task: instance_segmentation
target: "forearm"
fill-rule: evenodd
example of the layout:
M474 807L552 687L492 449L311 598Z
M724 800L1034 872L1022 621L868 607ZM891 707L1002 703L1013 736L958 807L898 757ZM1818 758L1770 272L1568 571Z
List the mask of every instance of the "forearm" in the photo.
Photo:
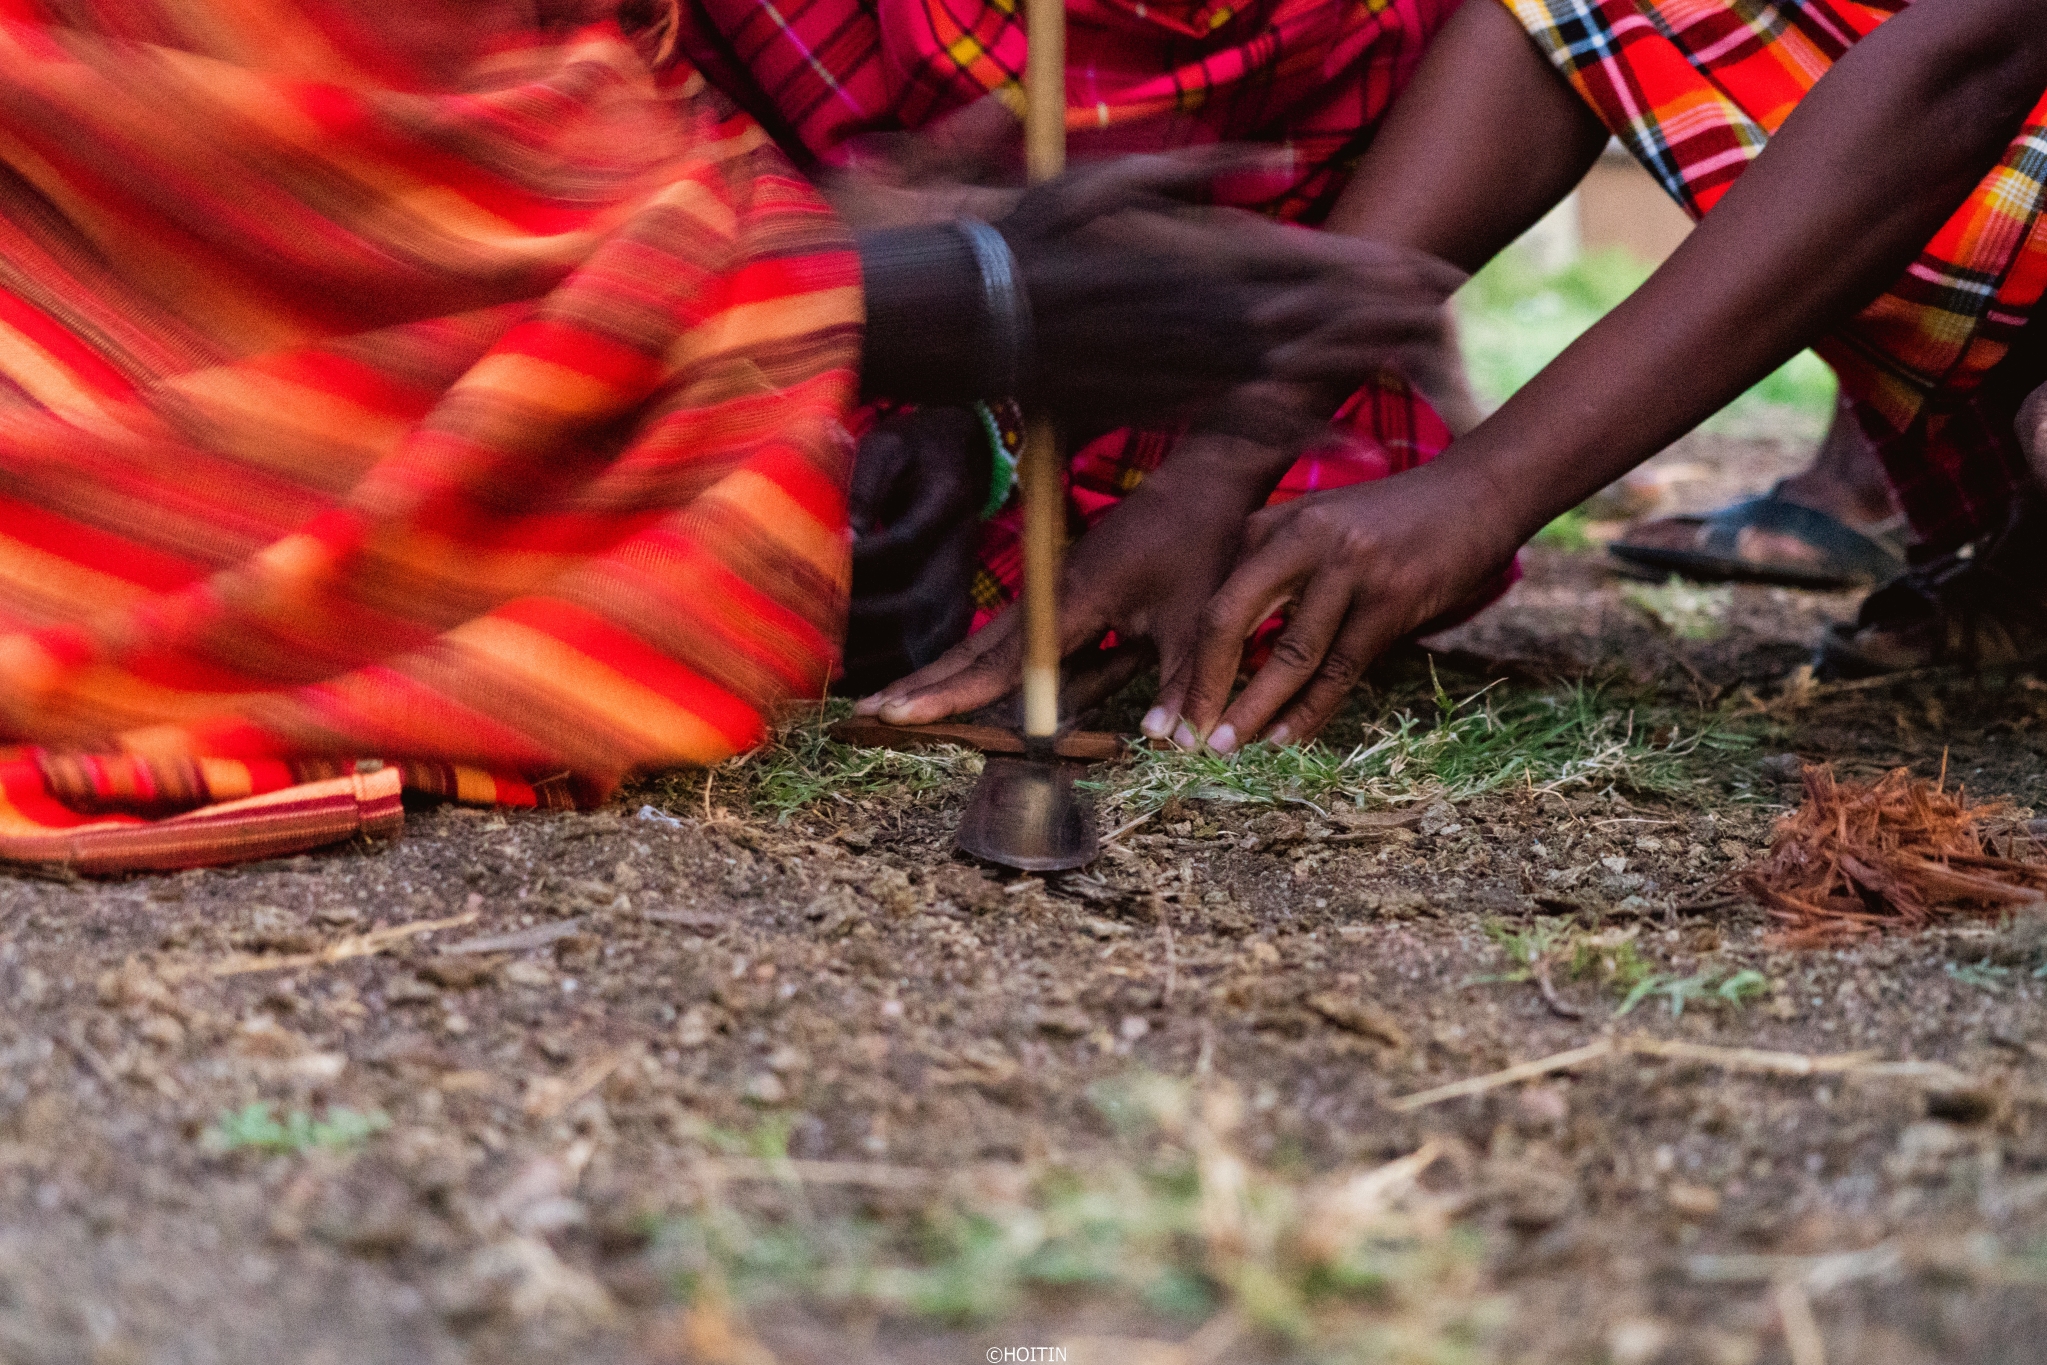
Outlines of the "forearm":
M1031 316L1014 257L986 225L971 223L857 232L868 326L862 366L863 395L939 404L966 404L978 399L1006 397L1019 392L1031 342Z
M2047 84L2047 0L1921 0L1857 45L1820 81L1764 151L1661 270L1446 457L1452 468L1484 478L1524 536L1688 431L1804 347L1844 321L1893 283L1999 158Z
M1468 0L1433 41L1413 81L1395 103L1325 225L1331 231L1410 247L1475 272L1577 187L1609 139L1600 121L1536 49L1518 23L1497 0Z

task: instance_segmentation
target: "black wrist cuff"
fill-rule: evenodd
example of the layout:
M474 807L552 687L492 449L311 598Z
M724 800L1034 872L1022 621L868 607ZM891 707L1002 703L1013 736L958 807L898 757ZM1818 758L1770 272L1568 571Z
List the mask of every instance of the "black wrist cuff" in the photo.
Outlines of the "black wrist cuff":
M989 225L971 220L941 225L857 233L868 319L861 380L864 395L925 403L961 404L1013 396L1021 389L1031 348L1031 317L1020 269L1006 241Z

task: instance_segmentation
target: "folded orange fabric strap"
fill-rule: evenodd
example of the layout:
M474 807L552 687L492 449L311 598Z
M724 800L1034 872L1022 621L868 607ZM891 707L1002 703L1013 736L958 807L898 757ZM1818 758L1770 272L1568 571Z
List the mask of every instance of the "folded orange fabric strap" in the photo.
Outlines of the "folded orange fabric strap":
M126 0L119 6L0 1L0 736L0 856L111 870L227 862L396 827L398 781L461 799L532 805L599 801L634 769L715 763L758 742L777 705L821 690L834 668L848 574L846 407L853 393L861 319L859 266L843 227L754 124L663 53L668 33L584 17L540 28L511 0L414 0L382 19L352 0Z

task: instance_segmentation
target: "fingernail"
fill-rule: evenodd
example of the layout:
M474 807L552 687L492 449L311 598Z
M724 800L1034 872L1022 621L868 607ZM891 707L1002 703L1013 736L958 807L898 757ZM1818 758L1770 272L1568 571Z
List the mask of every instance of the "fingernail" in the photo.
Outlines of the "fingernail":
M1141 722L1141 729L1148 736L1154 739L1164 739L1172 728L1172 717L1165 707L1155 707L1147 713Z
M1172 737L1172 742L1178 747L1191 750L1199 747L1200 743L1199 737L1188 725L1183 722L1175 730Z
M1291 732L1288 726L1281 724L1273 727L1266 737L1266 742L1275 747L1285 746L1291 739Z
M1226 755L1234 751L1237 745L1237 736L1233 726L1224 723L1212 733L1208 742L1211 749L1216 753Z

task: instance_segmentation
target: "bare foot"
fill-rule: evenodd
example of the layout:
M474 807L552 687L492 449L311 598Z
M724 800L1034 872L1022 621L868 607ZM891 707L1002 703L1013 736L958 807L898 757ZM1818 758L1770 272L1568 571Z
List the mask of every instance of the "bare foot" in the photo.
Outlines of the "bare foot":
M1787 500L1827 514L1858 530L1890 522L1899 513L1879 456L1845 398L1837 401L1836 411L1825 439L1807 468L1784 481L1781 494Z
M1776 494L1780 500L1816 510L1863 534L1874 534L1896 520L1897 512L1881 462L1845 400L1839 403L1827 436L1807 468L1781 482ZM1732 552L1753 569L1818 570L1830 564L1832 551L1780 530L1744 526L1736 534ZM1667 550L1705 552L1714 529L1696 517L1665 517L1639 522L1629 528L1623 539L1630 545Z

